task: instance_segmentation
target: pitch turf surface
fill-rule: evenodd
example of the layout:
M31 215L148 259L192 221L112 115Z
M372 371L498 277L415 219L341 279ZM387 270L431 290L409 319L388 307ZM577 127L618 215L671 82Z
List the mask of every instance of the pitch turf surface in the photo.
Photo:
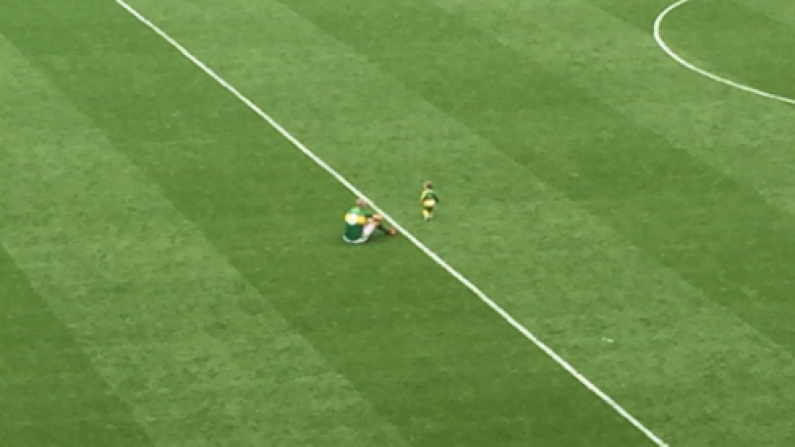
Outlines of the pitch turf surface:
M0 35L0 444L11 446L478 446L613 447L654 445L402 237L353 248L340 242L342 214L352 203L352 195L204 73L110 0L1 0ZM685 70L663 55L651 38L651 21L671 0L433 0L168 0L133 0L134 6L211 66L672 446L775 447L795 445L795 303L795 151L795 108L726 87ZM771 93L795 97L793 42L795 10L788 0L696 0L669 15L662 34L676 51L703 68ZM418 184L433 178L443 201L435 222L423 224L417 208Z

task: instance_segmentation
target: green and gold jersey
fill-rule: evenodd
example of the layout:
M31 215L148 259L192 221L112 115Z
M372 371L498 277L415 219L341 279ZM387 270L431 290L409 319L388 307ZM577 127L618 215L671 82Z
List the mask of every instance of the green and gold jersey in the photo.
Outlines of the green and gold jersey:
M434 206L439 203L439 199L434 190L430 189L426 189L422 191L420 201L423 207L430 208Z
M363 237L364 226L365 226L369 218L373 215L372 211L358 207L354 207L347 212L344 216L345 227L343 237L348 240L353 241L357 240Z

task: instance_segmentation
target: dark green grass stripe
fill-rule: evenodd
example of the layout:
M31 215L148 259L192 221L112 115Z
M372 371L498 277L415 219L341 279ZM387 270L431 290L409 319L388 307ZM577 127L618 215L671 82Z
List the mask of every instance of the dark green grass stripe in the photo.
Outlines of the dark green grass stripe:
M643 437L414 248L401 239L363 247L346 247L339 242L339 220L351 197L250 112L140 24L108 10L108 2L95 1L92 14L86 14L78 25L58 37L72 52L67 56L50 54L41 36L27 34L26 25L0 21L7 35L48 74L61 89L132 160L161 185L171 202L204 230L207 236L283 315L390 421L415 445L438 446L526 445L534 439L550 446L592 446L645 445ZM219 140L228 150L211 145L184 145L182 149L165 150L156 143ZM253 300L240 303L241 308L254 314L261 305ZM109 19L101 26L93 27L97 16ZM104 46L120 35L118 48ZM57 8L42 0L31 4ZM134 40L139 51L128 54ZM112 34L106 25L115 22Z
M67 329L52 313L43 301L29 286L27 279L4 250L0 249L0 357L0 444L17 447L110 445L117 446L141 446L152 445L146 434L135 420L129 408L116 397L96 372Z
M715 171L654 132L641 127L587 93L571 86L567 81L493 39L462 24L459 19L423 1L380 3L378 7L358 8L352 2L325 6L301 0L284 3L377 63L441 109L489 140L492 144L612 226L623 236L680 274L691 283L781 344L795 347L795 330L791 324L795 311L788 298L794 282L789 271L795 252L795 219L768 204L751 189ZM536 87L530 88L525 80L531 76Z

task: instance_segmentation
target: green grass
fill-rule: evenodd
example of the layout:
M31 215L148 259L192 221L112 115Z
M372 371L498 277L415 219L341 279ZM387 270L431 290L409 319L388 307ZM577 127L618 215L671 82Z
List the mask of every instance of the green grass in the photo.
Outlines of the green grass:
M340 242L341 215L352 203L351 194L220 86L110 0L84 0L75 5L29 0L5 5L0 16L0 355L0 434L13 446L497 446L602 447L654 445L403 237L354 248ZM686 71L665 56L651 38L651 21L670 1L383 0L378 2L297 0L162 1L136 0L130 3L212 67L672 446L778 447L795 444L792 266L795 253L794 108L726 87ZM662 30L669 44L698 65L757 88L792 97L791 52L795 11L787 1L694 0L671 15ZM418 185L430 177L444 200L434 223L424 224L417 209Z

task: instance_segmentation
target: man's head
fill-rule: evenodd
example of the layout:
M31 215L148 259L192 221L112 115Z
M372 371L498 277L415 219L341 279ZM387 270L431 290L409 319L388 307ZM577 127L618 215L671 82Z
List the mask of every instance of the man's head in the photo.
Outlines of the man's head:
M433 189L433 186L431 181L427 181L423 183L424 189L429 190Z
M364 209L365 209L369 206L368 205L367 201L363 198L358 198L356 201L357 208L358 207Z

